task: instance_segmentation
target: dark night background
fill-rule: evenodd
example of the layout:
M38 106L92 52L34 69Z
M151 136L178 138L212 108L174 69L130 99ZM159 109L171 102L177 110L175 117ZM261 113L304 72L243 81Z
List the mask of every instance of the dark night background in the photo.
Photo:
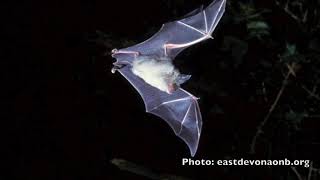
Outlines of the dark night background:
M200 98L200 105L204 123L198 151L194 159L308 159L312 161L312 167L295 166L181 166L181 158L190 157L188 147L178 138L164 121L150 114L144 113L143 101L135 90L119 73L111 74L110 70L114 61L110 56L111 49L124 47L143 41L157 31L163 23L177 19L202 4L208 5L211 0L182 0L126 1L91 0L73 1L31 1L2 3L1 8L1 90L1 128L1 149L2 179L147 179L151 176L155 179L277 179L285 180L304 179L312 180L320 177L319 164L320 140L319 136L320 104L320 38L320 0L305 1L301 0L280 1L228 0L226 12L213 35L215 39L204 42L189 48L178 56L175 62L180 71L194 75L183 87ZM257 134L256 143L252 145L253 139ZM261 127L261 134L256 128Z

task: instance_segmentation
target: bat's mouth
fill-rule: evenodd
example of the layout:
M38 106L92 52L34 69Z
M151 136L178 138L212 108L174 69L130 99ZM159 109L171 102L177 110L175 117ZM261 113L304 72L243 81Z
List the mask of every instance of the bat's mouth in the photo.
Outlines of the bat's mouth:
M171 84L169 84L168 87L167 93L170 94L171 94L177 90L178 88L179 90L179 86L177 84L173 83Z

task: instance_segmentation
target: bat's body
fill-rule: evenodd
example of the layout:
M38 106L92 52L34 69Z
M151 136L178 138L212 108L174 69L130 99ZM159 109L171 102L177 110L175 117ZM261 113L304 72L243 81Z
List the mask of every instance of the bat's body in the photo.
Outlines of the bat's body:
M163 25L159 32L144 42L133 46L118 50L113 50L111 55L117 59L111 72L113 72L117 70L132 84L142 97L145 103L146 111L156 115L160 117L166 121L180 138L185 141L189 148L192 156L194 156L198 146L202 125L202 120L197 98L180 87L180 85L188 80L191 76L182 74L173 66L172 61L181 51L190 46L210 38L212 33L217 25L223 14L225 9L226 0L216 0L204 9L198 9L190 13L186 18L176 21L167 23Z

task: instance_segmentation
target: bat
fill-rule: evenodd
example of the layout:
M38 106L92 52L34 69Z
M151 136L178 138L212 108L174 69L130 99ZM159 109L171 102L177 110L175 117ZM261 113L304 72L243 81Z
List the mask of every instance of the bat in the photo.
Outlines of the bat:
M190 150L192 158L197 151L202 127L202 119L200 109L197 100L199 99L179 86L190 79L191 75L186 75L182 74L174 66L172 62L179 53L188 47L208 39L212 38L212 34L223 14L225 10L226 0L216 0L203 9L202 7L191 12L182 19L163 24L160 30L150 38L143 42L123 49L113 49L111 53L116 60L113 64L112 72L118 71L125 77L138 92L144 101L146 112L151 113L165 120L173 130L175 134L179 137L186 143Z

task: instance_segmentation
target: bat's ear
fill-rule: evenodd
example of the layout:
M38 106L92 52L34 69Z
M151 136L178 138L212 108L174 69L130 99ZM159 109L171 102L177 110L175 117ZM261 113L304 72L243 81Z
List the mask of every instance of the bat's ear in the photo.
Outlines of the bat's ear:
M180 85L184 83L191 78L191 75L187 75L181 74L176 78L176 84Z

